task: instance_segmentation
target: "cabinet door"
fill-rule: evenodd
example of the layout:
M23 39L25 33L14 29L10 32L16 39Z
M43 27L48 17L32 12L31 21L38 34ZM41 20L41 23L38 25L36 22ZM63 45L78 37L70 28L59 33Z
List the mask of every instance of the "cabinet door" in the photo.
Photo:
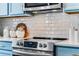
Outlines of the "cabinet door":
M68 3L64 4L64 11L75 12L73 11L78 12L79 12L79 3Z
M23 3L9 3L9 15L19 15L23 14Z
M74 46L74 48L68 47L57 47L56 50L56 55L59 56L79 56L79 48L75 48Z
M8 14L8 3L0 3L0 16L7 16Z
M0 49L8 50L12 50L12 42L0 41Z
M9 55L7 56L12 56L12 51L8 50L1 50L0 48L0 56L3 55L7 55L5 56Z
M0 41L0 56L11 56L12 54L12 42L10 41Z

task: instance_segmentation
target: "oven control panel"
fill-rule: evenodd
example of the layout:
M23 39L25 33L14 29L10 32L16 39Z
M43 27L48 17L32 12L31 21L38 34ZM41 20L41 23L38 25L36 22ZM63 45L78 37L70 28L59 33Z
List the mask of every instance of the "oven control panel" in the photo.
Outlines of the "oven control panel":
M24 47L35 48L37 48L38 44L38 42L26 41L24 41Z
M39 41L24 41L24 47L37 49L38 50L43 50L52 51L53 49L53 44L51 42Z

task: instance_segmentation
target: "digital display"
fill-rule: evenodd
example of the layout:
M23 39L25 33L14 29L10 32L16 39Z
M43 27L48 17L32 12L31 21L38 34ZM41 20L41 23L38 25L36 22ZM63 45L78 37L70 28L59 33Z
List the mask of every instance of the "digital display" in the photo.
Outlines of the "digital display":
M38 42L26 41L24 41L24 47L35 48L37 48Z

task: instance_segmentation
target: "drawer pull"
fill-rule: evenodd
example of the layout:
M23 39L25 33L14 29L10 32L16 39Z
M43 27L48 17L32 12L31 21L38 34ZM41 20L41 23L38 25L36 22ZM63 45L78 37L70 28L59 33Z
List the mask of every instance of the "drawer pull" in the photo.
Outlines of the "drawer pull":
M79 54L72 54L72 56L79 56Z

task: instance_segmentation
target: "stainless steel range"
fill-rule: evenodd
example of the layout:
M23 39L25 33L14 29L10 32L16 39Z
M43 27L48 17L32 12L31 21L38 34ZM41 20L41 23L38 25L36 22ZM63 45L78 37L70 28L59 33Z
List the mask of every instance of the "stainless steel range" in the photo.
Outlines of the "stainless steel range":
M53 46L53 42L57 42L58 41L54 41L40 40L29 40L25 41L17 41L17 45L13 47L13 55L17 56L15 55L22 56L53 56L53 48L54 50Z

